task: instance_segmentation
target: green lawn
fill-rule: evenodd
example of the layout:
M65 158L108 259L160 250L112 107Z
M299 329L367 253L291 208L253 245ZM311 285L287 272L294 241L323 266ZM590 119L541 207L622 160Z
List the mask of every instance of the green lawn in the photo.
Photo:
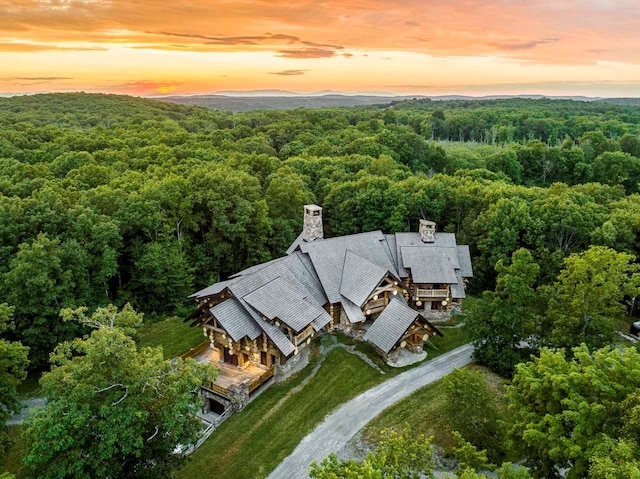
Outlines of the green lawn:
M292 394L274 411L276 404L312 370L312 363L288 383L273 385L243 411L232 416L193 454L186 468L176 474L179 479L194 479L204 477L214 477L218 479L243 479L264 478L287 456L293 451L299 442L319 424L327 414L346 401L377 384L386 378L359 358L341 349L335 349L329 353L315 377L300 390Z
M335 349L331 351L315 377L299 391L293 394L277 409L272 409L289 391L303 381L313 367L313 362L288 383L273 385L243 411L232 416L195 452L186 468L177 474L178 479L196 479L204 475L218 479L249 479L266 477L279 463L293 451L299 442L319 424L326 415L348 400L385 380L416 365L403 368L390 368L368 343L357 342L337 332L338 339L345 344L353 344L377 363L387 373L383 376L359 358L341 349ZM460 328L444 330L445 337L432 340L438 351L427 344L428 360L438 356L466 342Z
M441 331L444 337L437 336L433 338L428 342L426 344L424 348L428 353L427 360L434 358L466 343L469 342L462 326L457 328L442 328Z
M138 330L135 338L140 348L149 346L153 347L162 346L165 359L170 359L186 353L189 349L198 345L205 339L201 328L191 327L180 318L172 317L165 320L145 322Z
M425 344L424 349L428 354L425 361L432 359L468 342L462 328L442 328L443 337L437 336L433 338ZM389 375L394 375L412 368L416 366L416 364L401 368L396 368L389 366L372 345L366 342L358 341L340 332L335 332L334 334L340 342L349 346L354 345L357 350L365 354L378 366Z
M387 428L401 428L406 422L410 426L412 433L417 436L421 434L434 437L434 444L444 448L448 452L452 449L454 443L449 420L445 413L444 403L443 380L441 379L417 391L413 394L387 409L365 427L362 431L362 437L365 442L373 445L377 442L381 430ZM487 369L476 365L470 365L474 368L484 373L491 387L498 396L502 396L504 380Z

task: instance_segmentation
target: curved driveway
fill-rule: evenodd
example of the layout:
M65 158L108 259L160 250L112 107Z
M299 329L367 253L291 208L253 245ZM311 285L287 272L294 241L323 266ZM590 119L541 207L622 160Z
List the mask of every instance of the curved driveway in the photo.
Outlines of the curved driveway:
M423 387L445 376L454 370L470 363L473 349L472 345L464 345L412 369L398 375L361 394L343 405L327 416L321 424L301 441L294 451L271 473L268 479L296 479L307 478L309 466L312 461L319 462L330 453L339 451L361 429L385 409Z

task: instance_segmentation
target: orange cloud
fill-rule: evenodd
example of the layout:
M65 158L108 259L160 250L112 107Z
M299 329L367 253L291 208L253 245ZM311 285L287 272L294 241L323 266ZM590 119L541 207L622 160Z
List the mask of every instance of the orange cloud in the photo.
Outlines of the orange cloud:
M512 0L428 2L413 0L355 0L348 2L333 0L318 2L311 0L270 1L192 0L170 3L139 0L51 0L35 2L28 0L3 0L6 5L0 14L0 37L44 43L75 41L91 41L101 43L135 42L166 48L167 36L180 37L188 48L203 52L202 44L225 48L241 46L263 50L266 45L275 53L293 58L326 58L331 50L348 49L374 49L410 51L438 56L503 55L524 60L553 63L592 62L598 60L640 62L640 43L639 28L640 6L636 0L620 0L613 2L590 0ZM306 48L296 53L278 47L284 41ZM415 41L426 34L426 41Z
M433 85L459 85L459 77L479 86L507 82L572 80L578 82L588 78L640 80L640 2L633 0L383 0L183 0L177 3L145 0L0 0L0 61L9 65L7 75L19 77L62 76L75 78L65 82L87 90L106 78L134 93L170 88L180 91L212 91L218 88L277 88L285 80L280 72L302 72L304 67L313 63L313 75L296 74L308 90L330 88L364 89L387 83L420 82L427 77ZM393 70L386 59L393 59Z
M275 72L270 72L269 74L273 75L288 76L294 76L303 75L309 70L301 70L297 69L299 70L286 70Z
M323 58L332 57L336 55L335 51L330 49L316 48L300 48L298 49L292 49L278 50L277 55L284 58L293 58L304 59Z
M147 80L133 80L121 84L111 85L106 85L98 89L100 90L115 93L126 93L139 96L143 96L159 94L166 94L175 92L179 87L181 83L179 82L162 82Z

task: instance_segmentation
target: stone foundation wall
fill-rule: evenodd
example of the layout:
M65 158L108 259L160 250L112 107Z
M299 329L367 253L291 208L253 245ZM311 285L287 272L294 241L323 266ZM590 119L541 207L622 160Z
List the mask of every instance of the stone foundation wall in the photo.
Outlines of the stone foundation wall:
M231 407L231 401L219 395L207 390L200 388L200 395L203 399L203 412L210 412L209 401L206 399L213 399L218 402L224 405L225 409Z
M308 364L309 360L308 356L309 350L308 346L300 350L298 354L290 357L285 364L280 364L276 365L274 373L274 381L279 382L284 381L292 375L304 368Z
M424 310L426 311L419 311L427 320L432 321L446 321L452 318L448 311Z
M234 412L240 411L248 404L249 400L249 383L245 383L237 386L235 385L230 386L227 390L227 394L230 402L230 405Z

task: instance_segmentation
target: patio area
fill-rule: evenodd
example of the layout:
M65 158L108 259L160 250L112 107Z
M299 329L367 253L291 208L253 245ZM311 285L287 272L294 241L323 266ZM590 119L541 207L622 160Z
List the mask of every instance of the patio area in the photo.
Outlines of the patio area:
M214 349L208 348L194 356L195 360L201 363L212 363L219 371L218 376L212 384L211 389L226 395L226 390L232 386L239 386L247 384L250 393L258 387L273 375L273 368L269 369L264 369L251 364L243 368L221 361L219 352Z

